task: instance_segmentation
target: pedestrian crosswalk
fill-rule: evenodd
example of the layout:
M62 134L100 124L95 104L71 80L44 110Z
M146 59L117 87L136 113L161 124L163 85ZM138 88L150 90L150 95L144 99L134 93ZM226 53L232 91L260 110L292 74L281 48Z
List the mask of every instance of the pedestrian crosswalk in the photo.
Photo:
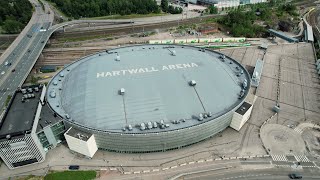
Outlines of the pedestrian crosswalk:
M285 162L289 160L287 158L286 155L271 155L273 161L285 161Z
M310 160L304 155L294 155L294 156L298 162L310 162Z
M303 131L304 130L298 127L297 127L293 130L300 134L302 134Z
M271 155L273 161L281 161L285 162L289 161L286 155ZM304 155L293 155L295 159L296 159L297 162L312 162ZM290 161L294 161L292 158ZM292 155L288 155L288 156L292 156Z

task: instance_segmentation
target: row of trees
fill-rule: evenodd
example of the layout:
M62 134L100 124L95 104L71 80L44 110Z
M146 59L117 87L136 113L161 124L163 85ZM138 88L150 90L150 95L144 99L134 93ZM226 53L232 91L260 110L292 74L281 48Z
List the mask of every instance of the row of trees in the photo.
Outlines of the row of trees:
M6 33L11 33L9 34L17 33L21 32L21 31L29 21L32 15L32 6L28 0L12 0L8 1L4 0L0 0L0 25L5 32Z
M264 28L258 25L255 25L254 22L257 18L254 11L250 11L244 12L240 10L236 10L229 12L228 15L218 20L219 23L223 24L228 27L231 31L232 34L237 37L241 36L250 37L257 37L262 36L265 32Z
M130 14L138 14L159 13L160 11L155 0L48 0L56 4L58 8L62 10L67 16L73 17L77 19L83 17L90 17L105 16L115 14L125 15Z

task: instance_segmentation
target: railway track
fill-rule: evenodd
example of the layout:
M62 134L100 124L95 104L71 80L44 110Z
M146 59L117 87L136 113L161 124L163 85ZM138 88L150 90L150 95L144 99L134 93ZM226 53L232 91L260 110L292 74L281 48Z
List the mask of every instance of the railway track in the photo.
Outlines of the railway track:
M212 16L206 16L188 19L171 21L159 22L160 23L142 24L137 25L133 24L126 26L120 27L116 27L100 29L92 29L83 31L61 32L55 32L52 37L52 38L56 39L63 38L77 38L81 37L100 36L109 36L131 34L136 33L140 33L146 31L151 31L155 29L163 29L181 25L184 25L196 23L200 23L214 17L220 16L222 15L216 15Z

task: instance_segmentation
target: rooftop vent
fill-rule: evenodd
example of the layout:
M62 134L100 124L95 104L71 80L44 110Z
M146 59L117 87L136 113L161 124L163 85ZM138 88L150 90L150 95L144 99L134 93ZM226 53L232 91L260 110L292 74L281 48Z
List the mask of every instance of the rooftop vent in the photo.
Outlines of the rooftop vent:
M189 80L189 85L191 86L195 86L196 85L196 81L195 80L191 80L190 82Z
M240 111L244 111L246 108L247 107L242 107L241 106Z
M68 71L70 71L69 67L67 70Z
M59 75L60 77L64 77L64 73L62 71Z
M147 128L150 129L152 129L153 126L151 122L148 122L147 124Z
M131 131L132 131L133 127L132 129L132 125L129 124L128 126L128 130Z
M37 87L36 87L33 89L37 92L39 92L39 88Z
M238 100L239 99L241 99L244 95L245 90L243 88L240 92Z
M242 84L243 88L246 89L248 84L247 85L247 80L245 79Z
M198 120L201 121L204 119L203 114L201 112L198 117Z
M142 130L142 131L146 129L145 123L141 123L140 126L140 130Z
M70 118L69 114L65 114L65 116L67 119L71 119Z
M123 88L122 87L119 91L119 95L124 95L125 93L125 89Z
M167 128L171 126L169 124L165 124L166 129Z
M117 61L120 61L120 55L118 53L115 60Z
M158 126L157 122L153 122L153 128L157 128Z
M10 139L11 137L11 135L9 133L7 136L6 134L6 139Z
M24 95L26 93L26 89L21 89L21 91Z
M51 91L50 93L50 97L53 98L57 97L56 96L56 95L55 91Z
M212 117L212 112L208 112L207 115L208 117Z
M226 56L222 54L220 55L220 59L225 60Z
M176 51L174 50L172 50L171 53L172 56L176 56Z
M57 85L58 83L55 79L53 82L53 85Z

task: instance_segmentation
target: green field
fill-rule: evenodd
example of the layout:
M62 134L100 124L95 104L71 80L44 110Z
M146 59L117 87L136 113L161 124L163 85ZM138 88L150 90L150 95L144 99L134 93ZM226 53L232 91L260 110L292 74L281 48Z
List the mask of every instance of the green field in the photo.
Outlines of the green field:
M91 180L96 178L96 171L65 171L61 172L53 172L49 174L44 177L44 180Z

